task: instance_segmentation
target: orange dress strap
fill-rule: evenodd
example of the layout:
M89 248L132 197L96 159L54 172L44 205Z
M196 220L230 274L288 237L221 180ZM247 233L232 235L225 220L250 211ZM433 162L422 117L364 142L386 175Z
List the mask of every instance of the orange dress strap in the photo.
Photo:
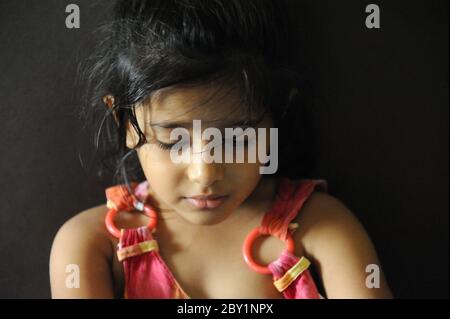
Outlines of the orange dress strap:
M297 216L305 202L315 189L322 191L327 192L328 188L326 180L320 179L308 179L292 180L286 177L279 177L277 181L277 191L273 202L270 209L265 214L261 223L261 233L275 236L283 241L287 239L288 232L294 232L298 225L291 223L293 219Z

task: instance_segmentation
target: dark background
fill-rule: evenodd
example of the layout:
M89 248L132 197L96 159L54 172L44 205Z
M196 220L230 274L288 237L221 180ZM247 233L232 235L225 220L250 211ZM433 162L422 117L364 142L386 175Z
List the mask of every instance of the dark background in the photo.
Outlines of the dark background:
M296 68L308 76L314 88L314 134L316 138L317 178L328 179L330 193L339 198L357 215L374 241L388 279L396 298L448 298L448 135L448 1L292 1L289 10L297 27L294 53ZM1 148L0 169L0 298L50 298L48 262L52 240L57 230L68 218L85 209L105 202L103 189L108 183L98 181L88 168L84 169L81 163L89 165L89 152L78 146L90 143L89 138L79 134L81 125L77 117L80 99L74 88L78 63L89 54L92 46L90 32L106 17L108 1L2 0L0 4L0 144ZM79 4L81 11L81 29L65 29L65 6L70 3ZM381 29L366 29L365 24L365 7L370 3L379 4L381 11Z

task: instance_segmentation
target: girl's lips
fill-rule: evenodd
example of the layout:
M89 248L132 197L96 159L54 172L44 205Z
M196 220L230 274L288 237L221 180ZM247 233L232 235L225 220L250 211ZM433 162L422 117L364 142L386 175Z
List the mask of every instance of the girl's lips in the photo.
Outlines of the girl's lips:
M196 208L199 209L213 209L218 207L221 206L228 196L220 196L222 197L211 198L207 198L203 199L199 198L188 198L190 197L185 198L188 202Z

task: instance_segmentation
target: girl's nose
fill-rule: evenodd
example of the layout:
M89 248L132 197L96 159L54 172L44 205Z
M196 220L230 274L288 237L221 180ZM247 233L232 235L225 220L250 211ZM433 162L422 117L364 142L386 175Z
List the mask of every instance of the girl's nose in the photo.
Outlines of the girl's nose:
M208 187L218 181L222 180L224 172L223 171L223 165L220 163L208 163L202 160L198 162L193 162L189 164L188 171L188 176L190 180L194 183L198 184L202 187Z
M200 159L196 161L191 161L188 167L187 171L188 177L192 182L200 185L200 187L208 187L218 181L222 180L224 176L224 167L222 163L218 163L212 162L210 163L202 159L200 153Z

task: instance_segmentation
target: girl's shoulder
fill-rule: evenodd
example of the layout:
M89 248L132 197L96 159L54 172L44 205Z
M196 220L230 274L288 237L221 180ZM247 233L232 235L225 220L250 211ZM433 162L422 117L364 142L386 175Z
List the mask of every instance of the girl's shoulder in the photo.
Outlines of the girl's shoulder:
M68 245L71 243L75 244L77 242L84 241L88 241L95 243L95 247L103 246L107 247L110 243L107 232L104 225L104 219L108 210L106 205L100 205L85 210L75 215L66 221L59 229L55 237L55 241L62 238L66 241ZM104 251L109 253L108 248Z
M108 256L113 254L114 244L119 242L116 238L109 233L105 225L105 219L109 208L103 204L85 210L77 214L65 222L58 231L56 237L61 234L70 237L72 234L83 235L99 245L105 247L104 249ZM120 228L135 228L146 224L148 218L139 212L131 213L129 214L118 214L115 218L115 224ZM113 249L109 249L110 246Z
M307 256L319 270L320 276L328 298L391 298L392 295L383 274L381 265L374 245L367 231L354 213L339 199L326 193L314 191L307 199L296 221L300 226L293 236L296 241L301 242ZM368 266L379 268L380 289L370 289L365 285L368 274L367 272ZM344 276L336 276L336 273L347 274Z
M299 225L298 230L294 233L297 238L300 239L304 247L308 252L313 253L316 249L320 249L322 243L326 243L333 232L336 236L339 233L347 233L347 231L356 227L362 227L355 215L351 211L341 200L326 192L322 191L313 191L307 198L295 220Z
M102 226L102 218L106 213L106 207L98 206L84 211L72 217L62 225L56 234L51 248L49 268L52 297L57 298L89 298L93 297L110 298L114 297L110 276L111 270L109 266L113 251L110 239ZM79 289L71 289L73 285Z
M65 222L59 229L54 238L50 255L50 276L52 296L59 298L96 297L111 298L115 296L120 288L120 280L116 279L121 277L120 269L117 265L116 248L119 241L109 233L105 225L105 219L108 209L106 205L100 205L85 210L77 214ZM115 220L117 226L123 228L137 227L146 223L140 213L132 214L119 214ZM84 289L69 289L65 286L68 273L68 269L76 269L71 267L75 267L80 274L79 283Z

